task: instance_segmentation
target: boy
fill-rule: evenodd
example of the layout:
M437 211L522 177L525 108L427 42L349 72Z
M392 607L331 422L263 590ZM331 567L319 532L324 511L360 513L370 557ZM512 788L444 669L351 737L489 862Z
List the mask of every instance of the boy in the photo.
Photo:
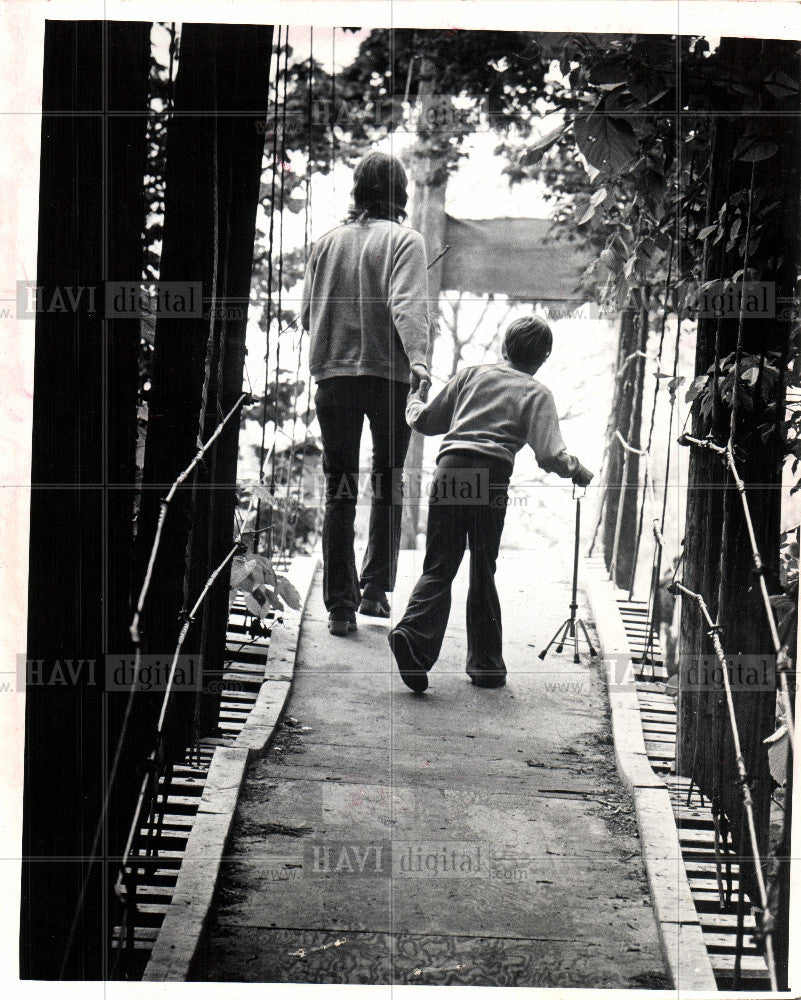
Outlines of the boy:
M586 487L594 476L575 457L567 453L560 431L556 408L550 391L532 377L550 355L553 341L549 325L535 315L513 321L505 332L502 363L463 368L431 403L425 404L426 383L409 395L405 418L411 427L426 435L446 434L440 448L430 497L424 570L413 591L404 616L387 637L404 683L418 694L428 689L428 672L438 658L448 620L451 601L451 586L469 542L471 557L467 605L468 675L477 687L499 687L505 685L506 669L502 654L501 612L494 576L506 508L507 492L516 453L527 443L533 448L539 467Z

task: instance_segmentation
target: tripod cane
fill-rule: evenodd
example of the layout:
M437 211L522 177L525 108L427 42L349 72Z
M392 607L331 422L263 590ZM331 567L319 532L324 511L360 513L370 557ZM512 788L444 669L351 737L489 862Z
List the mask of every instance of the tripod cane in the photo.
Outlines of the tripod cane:
M556 643L556 652L561 653L567 641L572 638L574 647L574 663L579 664L578 626L582 631L589 648L589 656L595 656L596 652L588 633L586 626L582 619L577 616L577 579L578 575L581 505L581 500L586 494L586 488L577 487L574 483L572 495L576 502L575 527L572 592L569 617L564 621L545 648L538 654L540 659L544 660L551 646Z

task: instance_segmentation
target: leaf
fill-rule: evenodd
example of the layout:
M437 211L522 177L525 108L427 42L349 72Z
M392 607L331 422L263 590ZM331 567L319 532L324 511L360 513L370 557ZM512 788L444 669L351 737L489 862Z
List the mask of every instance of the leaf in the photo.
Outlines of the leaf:
M246 607L252 614L260 618L264 616L263 607L261 603L256 599L254 595L250 593L243 594L243 599Z
M741 379L747 384L752 387L755 385L759 375L759 367L751 367L741 373Z
M737 405L742 408L746 412L752 412L754 407L754 401L751 395L743 386L739 386L737 392Z
M654 264L658 251L654 239L650 237L644 237L636 249L637 255L644 264Z
M708 375L701 375L694 378L689 387L685 396L685 402L689 404L693 403L707 384L708 380Z
M267 583L265 584L275 585L276 575L271 563L267 557L262 555L253 555L248 558L245 564L248 574L256 584Z
M660 251L667 253L670 249L673 240L673 236L671 232L666 230L660 230L654 237L655 244Z
M607 190L604 186L595 191L582 215L577 221L577 225L582 225L589 221L594 215L598 207L607 197Z
M621 236L618 233L609 239L605 248L601 253L598 260L614 275L618 277L622 276L625 265L629 258L629 249Z
M284 576L277 576L276 591L284 600L289 607L294 610L300 610L301 604L301 598L299 593L292 583Z
M779 148L777 143L769 140L756 140L738 157L741 161L753 163L763 161L775 155Z
M719 226L716 224L705 227L699 231L698 235L698 239L702 241L706 240L710 235L718 230Z
M765 83L765 87L770 93L779 98L789 97L798 94L799 87L798 82L783 70L779 69L770 75Z
M628 56L616 53L601 60L592 67L589 72L589 79L591 83L601 87L623 83L627 81L629 73Z
M669 392L669 398L672 404L675 402L678 388L685 382L685 376L678 376L674 378L671 378L667 385Z
M645 198L654 213L658 213L664 199L666 191L666 183L665 178L662 172L652 167L650 167L643 172L642 181Z
M632 75L629 84L629 91L645 105L654 104L669 92L669 87L665 86L660 77L644 69Z
M230 584L232 589L238 590L239 584L245 580L248 576L248 572L245 568L245 557L237 555L232 561Z
M601 172L612 175L624 172L635 162L639 152L639 147L635 133L628 121L594 111L590 115L575 119L573 126L574 136L579 150L589 164Z
M599 256L599 260L611 273L615 274L619 272L622 266L612 249L607 247L603 250Z
M279 610L283 610L284 606L280 597L276 591L266 587L264 588L265 593L265 597L269 608L274 607Z
M529 166L535 164L547 150L551 148L559 139L564 133L566 126L563 122L541 135L530 145L526 149L520 156L519 163L522 166Z

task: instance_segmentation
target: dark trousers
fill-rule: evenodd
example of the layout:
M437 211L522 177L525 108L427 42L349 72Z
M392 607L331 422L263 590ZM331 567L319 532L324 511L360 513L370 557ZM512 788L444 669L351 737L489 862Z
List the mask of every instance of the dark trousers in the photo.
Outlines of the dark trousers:
M337 614L355 612L360 600L360 589L370 584L386 593L394 589L400 540L403 493L403 467L411 432L405 421L405 409L409 387L404 383L373 376L338 376L319 381L315 397L315 404L322 437L326 495L322 541L324 562L323 594L327 611ZM368 543L359 579L357 575L354 551L354 525L359 483L359 448L365 416L369 421L373 445L371 479L372 493Z
M478 680L506 677L506 669L503 658L501 612L494 576L506 510L510 469L505 466L491 466L477 453L454 452L445 454L438 460L428 512L426 551L422 574L412 593L405 614L396 627L407 635L414 657L423 669L430 670L440 654L451 606L451 586L468 544L470 551L470 573L466 612L467 650L467 674ZM480 503L454 503L460 495L458 482L454 490L454 479L474 482L471 471L485 469L484 495ZM451 470L472 470L463 477Z

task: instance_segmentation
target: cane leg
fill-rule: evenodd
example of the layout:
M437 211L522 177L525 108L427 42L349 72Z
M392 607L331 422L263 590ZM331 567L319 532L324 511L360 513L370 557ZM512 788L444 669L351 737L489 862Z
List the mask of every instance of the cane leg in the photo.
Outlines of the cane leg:
M561 652L564 640L564 636L567 628L569 625L569 618L567 621L562 623L544 649L538 654L540 659L544 659L549 649L557 640L559 637L559 644L557 647L557 652Z
M586 626L582 619L579 619L578 622L583 632L589 648L589 652L590 656L596 656L596 651L593 645L591 640Z

